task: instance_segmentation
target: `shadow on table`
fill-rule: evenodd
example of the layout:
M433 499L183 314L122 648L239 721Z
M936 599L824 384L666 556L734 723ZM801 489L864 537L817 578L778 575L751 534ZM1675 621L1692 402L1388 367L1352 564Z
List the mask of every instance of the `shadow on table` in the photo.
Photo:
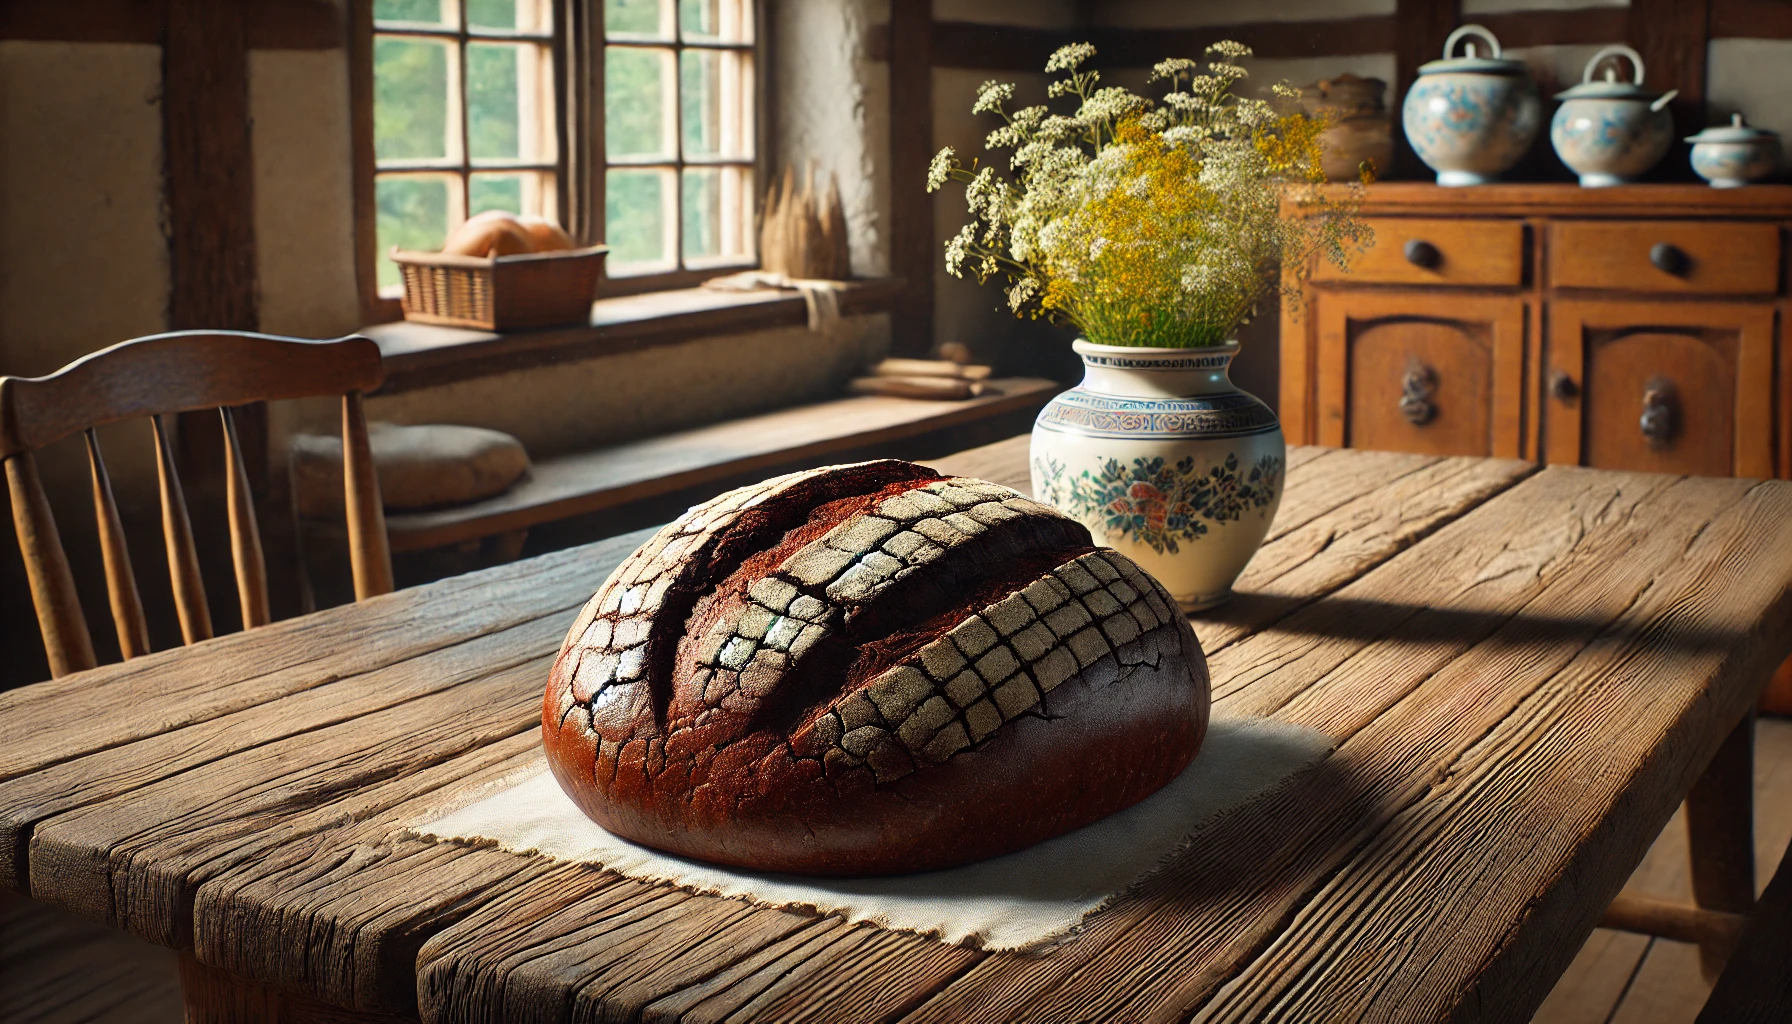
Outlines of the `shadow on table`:
M1371 641L1393 637L1406 642L1458 641L1472 645L1489 639L1505 644L1634 639L1645 637L1673 651L1705 651L1729 648L1748 641L1747 633L1698 621L1697 612L1685 612L1666 619L1615 624L1613 615L1601 613L1561 616L1493 610L1484 611L1335 596L1320 598L1240 592L1227 604L1190 616L1197 629L1204 624L1242 626L1257 630Z

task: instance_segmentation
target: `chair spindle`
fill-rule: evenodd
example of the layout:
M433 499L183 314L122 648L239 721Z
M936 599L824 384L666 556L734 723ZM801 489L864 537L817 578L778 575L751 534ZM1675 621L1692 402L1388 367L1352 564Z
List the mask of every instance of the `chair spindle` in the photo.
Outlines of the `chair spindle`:
M91 427L84 432L90 465L95 513L111 611L122 655L127 660L150 653L146 620L139 590L134 574L112 487L95 431Z
M53 678L96 666L97 662L73 577L61 544L54 518L40 481L32 454L27 450L5 458L4 462L16 534L19 542Z
M189 518L175 463L168 427L162 414L152 418L157 450L157 465L163 529L172 589L184 643L189 645L214 636Z
M232 556L244 629L267 624L270 620L268 590L264 556L243 454L232 410L228 407L220 407L225 442L227 475L226 499Z
M372 457L362 394L357 390L343 395L342 429L344 449L344 479L348 539L357 601L391 592L394 588L393 573L381 496Z

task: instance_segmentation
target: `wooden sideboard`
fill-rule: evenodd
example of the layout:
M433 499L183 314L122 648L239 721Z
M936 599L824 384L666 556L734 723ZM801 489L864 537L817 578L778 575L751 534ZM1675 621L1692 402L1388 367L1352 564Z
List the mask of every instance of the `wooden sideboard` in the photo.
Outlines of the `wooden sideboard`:
M1787 329L1786 229L1792 225L1792 185L1724 190L1688 185L1633 185L1599 190L1552 184L1507 184L1455 189L1405 182L1369 186L1362 211L1377 241L1348 275L1319 262L1302 288L1302 304L1285 303L1282 319L1280 413L1289 441L1427 453L1501 456L1606 468L1757 477L1792 476L1792 349Z

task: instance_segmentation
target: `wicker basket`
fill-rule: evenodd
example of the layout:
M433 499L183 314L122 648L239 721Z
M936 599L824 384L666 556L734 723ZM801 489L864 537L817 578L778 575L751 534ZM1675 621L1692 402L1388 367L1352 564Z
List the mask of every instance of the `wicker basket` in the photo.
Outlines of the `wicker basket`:
M551 327L588 323L607 246L599 245L581 249L495 257L479 257L433 252L391 250L390 257L400 268L404 282L403 311L407 321L497 330Z

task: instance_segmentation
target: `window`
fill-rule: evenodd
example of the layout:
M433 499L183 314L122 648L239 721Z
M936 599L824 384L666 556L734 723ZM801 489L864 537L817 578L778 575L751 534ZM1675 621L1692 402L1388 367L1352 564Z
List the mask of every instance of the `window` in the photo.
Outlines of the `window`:
M607 241L613 249L605 269L620 291L688 284L721 268L753 264L757 144L755 0L361 0L364 49L357 93L363 190L362 267L387 301L401 290L399 271L385 255L390 248L435 250L466 217L494 208L559 220L578 237Z
M753 8L751 0L604 0L605 217L613 276L705 268L751 262L755 182Z
M382 293L398 289L398 269L383 255L392 247L427 250L439 248L449 231L471 215L495 208L558 219L558 191L565 169L557 141L553 12L550 0L373 0L373 105L378 278Z

